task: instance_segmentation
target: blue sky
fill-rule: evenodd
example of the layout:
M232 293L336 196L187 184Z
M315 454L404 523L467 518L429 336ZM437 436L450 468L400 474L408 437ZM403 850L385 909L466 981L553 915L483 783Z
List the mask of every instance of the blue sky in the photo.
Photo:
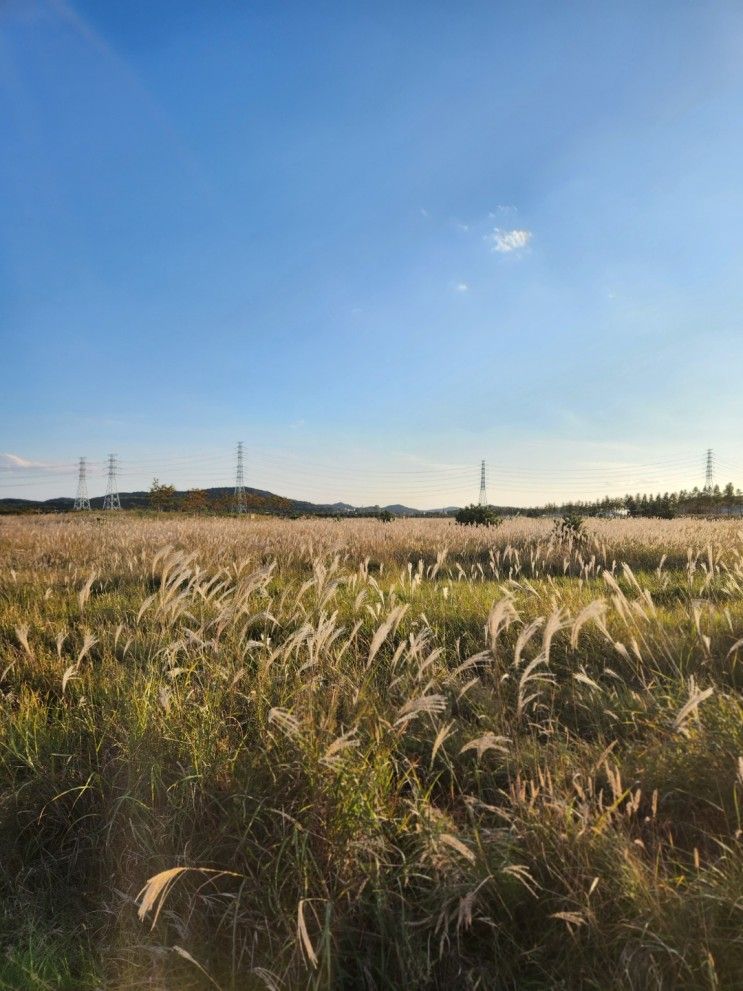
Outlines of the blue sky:
M742 305L743 301L743 7L738 3L284 3L9 0L0 9L0 173L1 495L75 494L69 466L83 453L95 463L90 491L104 490L95 468L111 450L122 457L122 489L146 486L154 475L182 486L229 483L236 440L245 441L247 483L306 498L441 505L477 497L479 459L488 459L490 499L517 502L702 484L704 448L718 452L720 480L743 485Z

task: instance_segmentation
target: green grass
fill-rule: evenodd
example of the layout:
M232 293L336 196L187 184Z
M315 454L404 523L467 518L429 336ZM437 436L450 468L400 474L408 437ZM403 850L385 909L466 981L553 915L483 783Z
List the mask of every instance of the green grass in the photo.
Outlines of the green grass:
M559 542L542 521L508 521L499 531L464 531L447 522L146 520L10 519L0 524L0 989L348 988L613 989L737 988L743 984L743 705L738 640L743 637L743 547L733 524L617 521L595 524L586 542ZM147 880L181 867L162 891Z

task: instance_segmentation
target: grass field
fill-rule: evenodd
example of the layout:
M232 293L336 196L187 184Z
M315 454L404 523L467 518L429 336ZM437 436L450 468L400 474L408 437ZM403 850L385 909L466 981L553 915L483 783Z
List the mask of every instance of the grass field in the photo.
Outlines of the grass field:
M592 521L583 540L555 536L550 521L509 520L498 531L464 529L449 521L298 521L111 516L5 518L0 525L0 988L136 989L614 989L743 987L743 537L736 522Z

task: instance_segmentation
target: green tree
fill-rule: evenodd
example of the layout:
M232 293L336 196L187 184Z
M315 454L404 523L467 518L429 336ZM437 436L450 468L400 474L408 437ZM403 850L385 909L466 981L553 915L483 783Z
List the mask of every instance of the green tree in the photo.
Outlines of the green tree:
M472 505L462 508L456 514L455 519L458 524L468 526L479 526L498 527L502 522L502 518L498 516L494 508L489 506Z
M154 478L150 488L149 497L151 507L159 511L164 511L172 508L175 500L175 487L171 485L161 484L157 478Z

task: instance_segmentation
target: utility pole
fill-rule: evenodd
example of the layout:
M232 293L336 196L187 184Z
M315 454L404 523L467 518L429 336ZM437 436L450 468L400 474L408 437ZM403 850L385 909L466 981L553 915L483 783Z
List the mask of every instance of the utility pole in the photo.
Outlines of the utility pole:
M246 495L244 481L243 447L243 443L241 440L237 446L236 480L234 494L234 510L236 514L243 514L247 512Z
M108 467L107 488L102 508L105 510L117 510L121 508L117 484L117 458L115 454L108 455Z
M79 461L78 476L78 483L77 492L74 504L74 510L91 510L90 500L88 496L86 475L87 471L86 457L80 457Z
M486 464L484 459L481 463L480 482L480 488L478 502L479 506L489 506L486 489Z
M704 492L712 492L714 481L714 456L713 451L711 448L707 450L706 457L705 482Z

